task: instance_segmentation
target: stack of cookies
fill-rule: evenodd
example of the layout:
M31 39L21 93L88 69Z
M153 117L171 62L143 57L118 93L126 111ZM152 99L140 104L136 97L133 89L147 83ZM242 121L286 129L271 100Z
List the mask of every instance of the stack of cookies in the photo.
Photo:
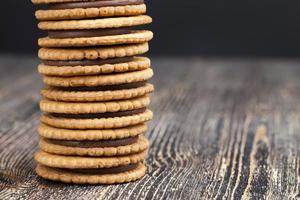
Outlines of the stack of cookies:
M47 37L40 38L38 42L40 47L39 56L41 63L37 68L42 75L45 88L41 90L42 99L39 105L42 111L41 124L38 130L40 137L40 150L36 153L35 158L38 163L36 171L39 176L47 179L69 183L87 184L109 184L129 182L140 178L147 172L144 162L149 144L144 135L147 130L146 122L152 119L153 114L148 108L150 100L148 95L155 89L148 81L153 75L149 59L141 55L148 51L148 42L153 38L153 32L146 30L142 30L141 26L152 22L152 18L146 15L146 6L142 0L31 0L36 4L47 4L40 10L36 11L36 16L39 21L38 27L48 32Z

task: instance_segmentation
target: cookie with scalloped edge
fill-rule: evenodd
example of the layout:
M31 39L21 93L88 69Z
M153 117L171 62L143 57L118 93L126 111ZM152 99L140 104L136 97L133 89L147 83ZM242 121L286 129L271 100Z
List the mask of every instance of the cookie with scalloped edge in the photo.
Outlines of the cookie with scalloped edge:
M131 99L114 101L100 102L65 102L55 101L47 99L42 99L40 102L40 107L41 111L49 113L53 113L74 114L89 114L108 113L112 113L126 111L130 111L134 110L148 107L150 103L150 97L146 95L144 96Z
M94 18L103 17L124 16L129 16L142 15L146 13L147 9L145 4L140 4L136 5L132 5L114 6L99 7L87 8L80 8L64 9L54 10L56 9L40 10L35 11L35 15L37 19L42 21L49 20L64 20L79 19Z
M58 88L52 87L48 87L41 90L41 95L46 98L49 99L56 101L71 102L85 102L112 101L119 100L130 99L146 95L153 92L155 87L151 84L147 83L146 84L140 87L135 88L118 90L96 91L79 91L65 90Z
M116 46L104 47L76 48L69 49L67 48L42 48L40 49L38 54L40 59L45 60L65 61L74 60L86 60L84 59L90 60L103 59L103 60L111 58L120 58L125 57L134 56L146 53L149 49L148 43L143 43L139 44L136 44Z
M127 155L137 153L145 150L148 148L149 144L148 140L143 136L138 136L134 137L126 138L116 140L102 141L103 140L97 141L71 141L71 143L67 141L54 140L41 138L39 145L41 150L50 153L61 155L87 156L112 156ZM121 146L99 147L96 146L101 143L108 143L112 144L114 143ZM131 140L137 141L133 143L129 143L130 139ZM123 140L124 145L121 145ZM84 144L84 146L80 145Z
M124 27L128 27L135 26L144 25L152 23L152 19L150 16L144 15L140 15L136 16L118 17L109 18L87 19L77 20L73 20L51 21L42 21L38 23L38 27L42 30L73 30L94 29L116 28Z
M44 64L43 63L38 66L38 70L41 74L50 76L54 76L67 77L72 76L93 75L115 73L117 73L135 71L143 70L151 67L151 62L149 58L143 57L134 57L132 61L124 63L110 64L97 65L81 66L80 65L74 66L51 66Z
M140 82L147 81L151 79L153 75L153 70L150 68L147 69L138 71L122 73L105 75L89 76L64 77L48 76L44 76L43 78L43 82L48 85L50 86L61 87L90 87L103 86L114 85L127 84Z
M139 152L134 154L118 156L106 157L93 157L85 156L87 157L75 156L69 156L53 154L45 152L41 150L39 150L39 151L35 153L35 160L40 164L50 167L60 168L73 169L88 169L109 168L116 167L124 165L139 163L145 159L147 155L147 150Z
M46 114L41 115L41 122L42 122L50 126L58 128L71 129L78 129L82 130L93 129L108 129L121 128L135 125L143 123L153 119L153 112L147 109L145 112L128 116L119 117L101 118L81 119L57 117Z
M146 123L142 123L137 125L114 129L103 129L87 130L83 130L65 129L52 127L45 124L41 123L38 128L38 132L41 137L49 139L62 140L74 140L74 141L78 140L79 141L83 140L87 141L102 140L113 140L126 138L130 137L134 137L146 133L148 127Z
M112 174L91 174L74 172L61 169L48 167L40 164L37 165L36 172L40 177L44 178L49 180L62 182L66 183L81 184L116 184L125 183L137 180L141 178L145 175L146 171L146 168L144 164L140 163L139 163L137 168L136 168L132 170L120 173Z
M105 36L93 37L68 38L52 38L48 37L40 38L38 41L39 46L44 47L84 47L97 46L112 45L129 44L144 43L149 41L153 38L153 34L151 31L143 30L139 30L137 31L132 31L128 34L114 35Z

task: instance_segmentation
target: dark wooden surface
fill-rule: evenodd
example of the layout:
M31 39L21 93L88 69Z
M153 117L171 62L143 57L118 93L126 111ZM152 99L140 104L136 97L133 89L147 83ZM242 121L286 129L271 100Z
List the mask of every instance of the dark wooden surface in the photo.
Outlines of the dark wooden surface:
M0 199L135 199L279 199L296 199L300 198L300 86L300 62L275 60L245 60L183 59L159 58L152 60L156 75L153 81L156 86L156 92L153 96L152 107L155 113L148 136L152 144L147 162L148 166L148 174L141 180L134 183L110 186L79 186L62 184L43 180L37 177L34 171L35 165L33 155L37 148L38 138L36 131L39 115L38 106L39 96L38 91L41 86L40 76L36 72L37 60L30 57L0 56Z

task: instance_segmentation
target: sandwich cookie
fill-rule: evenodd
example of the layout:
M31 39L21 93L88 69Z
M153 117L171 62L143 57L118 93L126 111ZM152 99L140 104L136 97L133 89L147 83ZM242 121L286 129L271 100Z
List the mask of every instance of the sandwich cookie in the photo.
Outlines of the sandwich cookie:
M39 22L38 26L40 29L49 31L52 30L78 30L97 29L118 28L136 26L148 24L152 22L152 18L150 16L144 15L140 15L136 16L123 17L105 18L92 19L78 20L74 20L52 21L45 21Z
M86 87L80 87L74 89L70 88L48 87L42 90L41 91L41 95L45 98L57 101L82 102L108 101L122 100L126 99L130 99L146 95L154 91L154 85L144 82L139 82L135 83L119 85L114 86Z
M82 87L89 87L106 86L121 85L141 82L146 81L152 78L153 74L153 70L150 68L144 70L131 72L122 73L105 75L89 76L64 77L46 76L43 77L43 82L48 85L55 87L71 88Z
M37 165L36 172L39 176L49 180L62 182L66 183L83 184L115 184L126 183L138 180L144 176L146 172L146 168L144 164L140 163L136 163L138 164L126 165L127 166L113 168L109 170L94 170L90 171L84 170L73 170L57 168L48 167L40 164Z
M124 57L126 58L121 58L102 60L102 62L94 63L86 63L78 61L75 63L70 62L66 62L67 65L47 65L43 63L38 66L38 70L40 74L51 76L57 76L64 77L73 76L92 75L116 73L135 71L143 70L149 68L151 65L150 59L143 57ZM61 63L56 63L59 64Z
M40 107L43 112L48 113L41 116L41 121L44 123L54 127L72 129L105 129L127 127L125 126L136 125L147 121L152 118L152 112L146 109L150 103L150 100L148 96L144 96L137 98L126 100L103 102L76 103L74 102L59 102L45 99L40 102Z
M44 64L54 66L67 66L96 65L109 64L124 63L124 60L119 61L113 60L119 58L117 59L124 58L134 56L146 53L149 49L148 43L137 44L116 46L105 47L83 48L72 49L64 48L66 49L56 48L41 48L38 53L40 58Z
M69 140L80 141L84 140L84 141L107 140L116 140L126 138L133 137L144 134L147 130L147 125L144 123L139 124L134 126L130 126L122 128L116 129L106 129L100 130L102 129L92 130L75 130L65 129L55 128L42 123L41 123L38 129L38 131L39 135L43 138L58 140Z
M41 111L48 113L51 115L60 117L61 116L68 118L77 118L81 119L98 117L100 118L115 117L113 116L120 117L129 115L132 113L138 113L142 112L149 106L150 102L150 98L148 96L145 96L132 99L115 101L101 102L78 103L72 102L62 102L45 99L40 101L40 107Z
M102 34L103 33L99 34L95 33L95 36L89 37L85 37L85 35L90 35L88 34L95 31L93 29L92 31L77 31L79 32L83 32L82 37L78 38L75 35L74 38L55 38L55 36L51 37L40 38L38 41L39 46L44 47L84 47L93 46L108 45L129 44L142 43L150 41L153 37L153 33L151 31L143 30L131 31L127 31L121 32L121 35L106 35L103 32L104 36L97 36ZM111 34L116 34L112 32ZM81 33L78 35L81 36ZM83 33L87 32L87 34Z
M40 164L50 167L68 169L89 169L110 168L117 167L131 164L135 164L141 162L146 158L147 152L146 150L135 154L125 155L121 156L105 157L88 157L72 156L68 156L52 154L39 150L35 155L35 160Z
M138 43L142 43L150 41L153 37L153 33L151 31L143 30L135 30L132 26L144 25L152 22L152 18L146 15L140 15L136 16L119 17L107 18L90 19L78 20L50 21L41 21L38 25L40 29L48 31L48 37L40 38L38 42L41 47L81 47L105 45L129 44ZM60 12L68 12L65 10L69 8L78 9L108 6L121 5L126 6L139 4L143 3L143 0L108 0L106 1L72 2L49 4L50 9L56 9Z
M35 15L38 20L54 20L75 19L92 18L101 17L124 16L128 16L141 15L146 13L146 5L144 4L144 0L107 0L103 1L96 1L74 2L54 3L48 4L48 8L45 10L40 10L36 11Z
M144 136L140 135L141 136L136 136L132 137L113 140L80 141L76 140L63 140L49 139L41 138L39 145L41 150L50 153L62 155L90 156L112 156L127 155L140 152L145 150L148 148L149 144L148 140Z
M110 184L128 182L139 179L145 174L146 170L145 166L141 162L145 159L147 151L143 151L138 153L124 156L104 157L89 157L67 156L58 155L52 154L42 151L38 151L35 155L35 160L39 163L36 169L37 174L42 177L47 179L69 183L86 184L86 183L93 184Z
M41 115L41 122L48 125L56 128L71 129L79 129L83 130L92 129L110 129L121 128L135 125L143 123L148 121L153 118L153 113L149 110L140 109L133 112L131 111L125 113L129 115L119 116L113 116L105 118L103 116L99 117L95 116L87 118L68 118L67 115L61 116L45 114Z

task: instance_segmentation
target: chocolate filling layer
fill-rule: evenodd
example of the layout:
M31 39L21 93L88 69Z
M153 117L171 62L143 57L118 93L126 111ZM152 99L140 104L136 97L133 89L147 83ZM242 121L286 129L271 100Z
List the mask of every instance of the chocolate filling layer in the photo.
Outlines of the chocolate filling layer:
M105 174L115 174L130 171L136 169L138 167L139 163L134 163L136 164L132 164L121 166L111 168L107 168L91 169L69 169L55 168L53 169L58 169L64 171L76 173L85 174L92 174L90 175L96 174L100 175Z
M97 37L104 36L119 35L132 33L130 28L106 28L108 29L103 29L85 30L77 30L59 31L48 31L48 36L51 38L72 38L91 37Z
M125 84L115 85L100 86L92 87L71 87L73 88L67 87L56 87L58 88L65 91L109 91L118 90L131 89L145 86L147 82L148 81L141 81L143 82L138 82Z
M48 142L52 144L60 145L70 147L89 148L95 148L114 147L130 145L137 142L138 140L138 136L134 136L136 137L132 137L114 140L109 140L91 141L83 141L67 140L63 140L47 139Z
M144 2L144 0L102 0L100 1L92 1L76 2L58 3L53 3L48 5L48 9L53 10L67 9L82 8L96 8L112 6L119 6L134 5L143 4Z
M42 60L43 64L50 66L88 66L97 65L112 64L125 63L133 61L133 57L124 57L120 58L104 59L90 60L86 60L88 59L82 60L68 60L64 61L54 60Z
M146 108L142 108L138 109L125 111L115 112L100 113L92 114L70 114L54 113L50 113L50 117L51 116L59 118L78 119L88 119L101 118L105 118L120 117L129 116L133 115L140 114L146 111Z

